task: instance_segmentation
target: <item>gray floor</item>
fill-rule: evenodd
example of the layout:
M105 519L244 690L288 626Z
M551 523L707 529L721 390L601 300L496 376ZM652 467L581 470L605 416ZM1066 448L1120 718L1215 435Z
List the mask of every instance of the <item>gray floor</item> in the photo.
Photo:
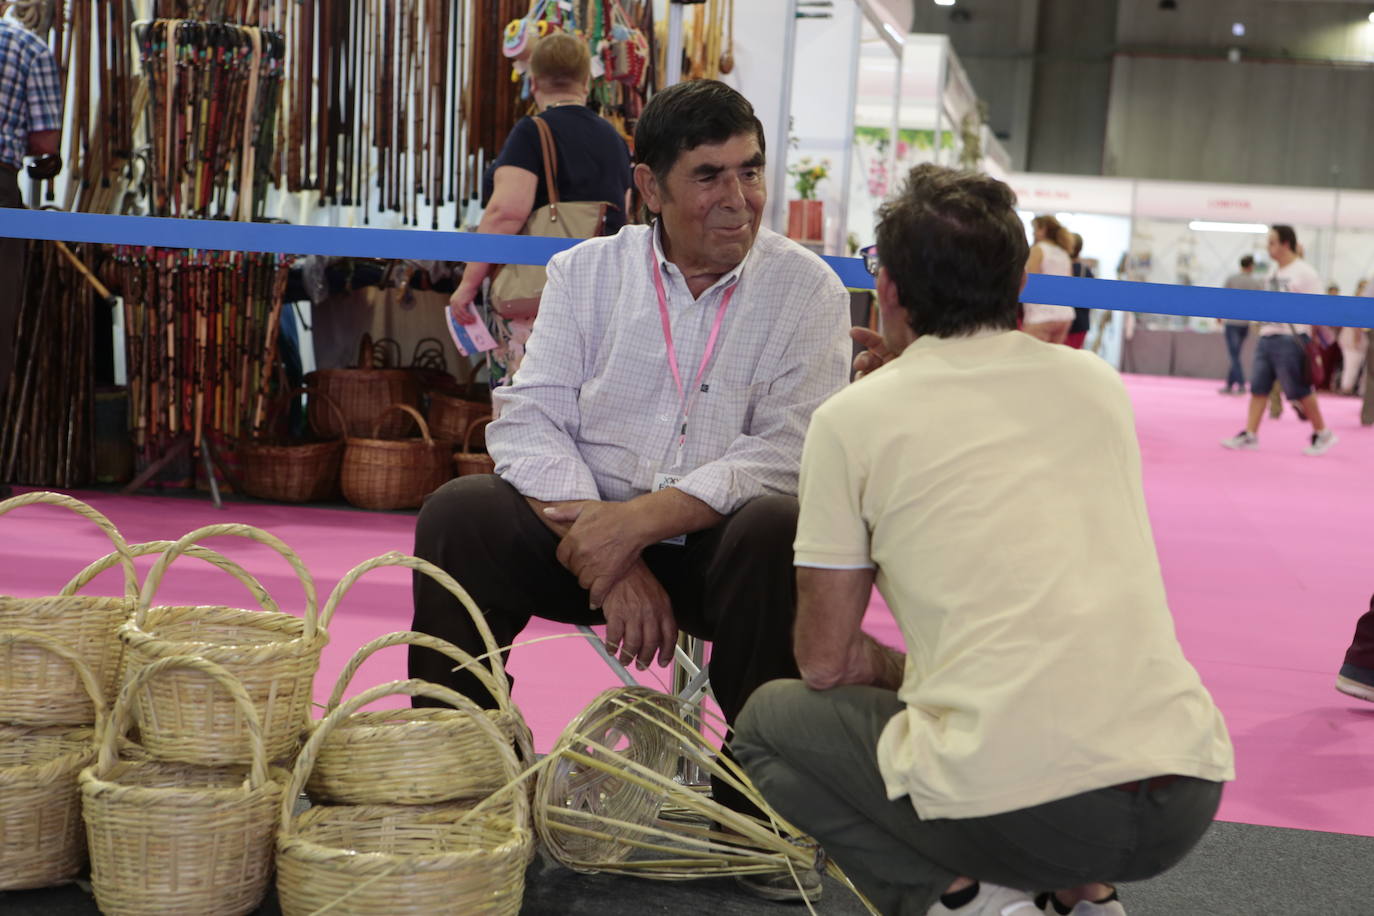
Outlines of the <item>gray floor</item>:
M1217 823L1187 860L1162 877L1120 888L1123 900L1130 916L1289 916L1369 916L1374 913L1374 838ZM800 907L767 903L741 896L728 879L672 884L606 876L585 876L539 861L530 867L522 916L638 916L645 914L709 914L713 916L760 913L805 913ZM72 885L51 890L0 893L0 912L8 916L85 916L98 912L91 897ZM849 916L864 913L862 906L831 881L816 912L829 916ZM259 916L276 916L280 912L271 901L259 911Z

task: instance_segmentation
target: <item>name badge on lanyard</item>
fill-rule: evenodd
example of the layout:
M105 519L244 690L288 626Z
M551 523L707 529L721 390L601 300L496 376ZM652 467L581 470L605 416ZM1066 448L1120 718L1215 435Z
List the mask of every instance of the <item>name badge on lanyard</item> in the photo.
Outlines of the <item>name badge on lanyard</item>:
M675 475L659 472L654 476L652 488L654 493L674 485L682 479L680 475ZM659 543L668 545L679 546L685 545L687 536L684 534L665 539Z

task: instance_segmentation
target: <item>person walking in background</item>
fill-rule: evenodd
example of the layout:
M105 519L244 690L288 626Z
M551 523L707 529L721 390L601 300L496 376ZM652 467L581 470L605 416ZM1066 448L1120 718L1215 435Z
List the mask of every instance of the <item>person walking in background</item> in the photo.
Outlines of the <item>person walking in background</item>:
M1223 319L1225 339L1230 362L1225 386L1218 393L1242 395L1245 393L1245 376L1242 363L1241 354L1244 342L1249 333L1250 321L1242 319ZM1254 257L1247 254L1240 259L1238 272L1227 278L1224 287L1232 289L1263 290L1263 282L1254 275Z
M1374 351L1374 328L1366 332L1366 365L1363 386L1363 400L1360 418L1361 425L1366 426L1374 425L1374 358L1369 358L1368 354ZM1374 298L1374 277L1365 282L1362 296Z
M1261 323L1259 338L1251 373L1251 396L1248 408L1246 426L1240 433L1221 442L1224 447L1235 450L1255 450L1258 446L1258 432L1270 391L1277 379L1287 397L1299 407L1313 428L1309 445L1303 450L1306 455L1322 455L1339 440L1326 425L1314 392L1306 376L1304 345L1310 326L1278 322ZM1296 233L1290 225L1274 225L1268 234L1268 253L1277 265L1269 287L1275 291L1320 294L1323 289L1319 274L1298 255Z
M1340 379L1336 389L1338 393L1355 397L1360 392L1360 381L1365 372L1365 365L1369 344L1370 333L1366 328L1341 327L1337 335L1337 341L1340 348L1342 360L1342 369ZM1368 280L1360 280L1354 296L1365 297L1368 286Z
M1065 340L1066 345L1075 349L1082 349L1086 337L1091 325L1091 309L1074 307L1074 317ZM1095 279L1095 275L1090 266L1080 258L1083 246L1083 237L1077 233L1072 233L1072 246L1070 250L1072 261L1072 276L1077 277Z
M1072 259L1069 253L1073 246L1072 234L1052 215L1040 215L1032 221L1034 240L1025 268L1026 273L1039 273L1056 276L1072 276ZM1064 343L1074 319L1074 311L1070 306L1024 303L1023 310L1022 330L1032 336L1050 343Z
M39 157L54 166L59 166L63 101L60 78L54 55L45 42L16 22L0 19L0 208L23 208L24 204L19 186L19 174L26 156ZM20 291L16 282L0 283L0 405L4 402L7 388L13 371ZM11 280L19 275L27 243L22 239L0 238L0 261ZM10 494L10 487L0 482L0 499ZM57 173L55 168L49 168L47 178Z

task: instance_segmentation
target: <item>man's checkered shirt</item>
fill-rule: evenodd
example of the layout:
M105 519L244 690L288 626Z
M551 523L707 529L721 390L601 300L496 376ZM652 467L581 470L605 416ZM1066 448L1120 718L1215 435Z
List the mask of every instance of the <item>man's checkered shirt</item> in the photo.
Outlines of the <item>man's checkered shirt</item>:
M488 443L498 474L526 496L548 501L579 499L627 500L650 490L659 471L681 477L676 486L725 515L752 499L772 492L795 496L802 444L812 411L847 381L851 345L847 337L850 297L834 273L814 254L763 228L743 263L694 300L678 267L665 260L654 229L631 225L613 237L590 240L551 259L539 316L513 384L494 393L501 417L488 430ZM678 364L686 386L692 386L723 294L735 285L712 358L691 408L684 462L673 468L683 407L669 367L651 267L662 271Z
M61 84L55 60L48 46L39 38L13 22L0 19L0 161L15 168L21 167L27 151L29 133L61 129L62 107Z

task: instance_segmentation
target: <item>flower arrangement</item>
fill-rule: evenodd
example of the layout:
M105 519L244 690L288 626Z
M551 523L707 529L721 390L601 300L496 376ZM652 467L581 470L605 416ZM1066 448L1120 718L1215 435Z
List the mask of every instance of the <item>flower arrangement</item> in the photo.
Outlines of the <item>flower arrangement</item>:
M811 200L816 198L816 190L818 183L828 177L829 173L830 163L828 159L823 159L818 163L813 163L809 157L802 157L797 164L789 166L787 170L788 174L794 177L794 186L801 200Z

